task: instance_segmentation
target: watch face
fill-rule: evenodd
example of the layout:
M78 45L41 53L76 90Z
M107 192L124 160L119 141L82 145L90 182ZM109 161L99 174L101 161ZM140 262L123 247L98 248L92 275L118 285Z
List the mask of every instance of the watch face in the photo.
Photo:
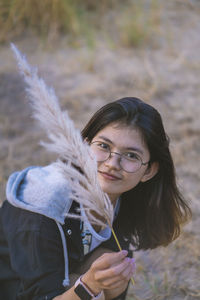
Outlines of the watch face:
M76 287L75 286L74 292L78 295L81 300L88 300L92 299L92 297L81 284L77 284L79 285Z

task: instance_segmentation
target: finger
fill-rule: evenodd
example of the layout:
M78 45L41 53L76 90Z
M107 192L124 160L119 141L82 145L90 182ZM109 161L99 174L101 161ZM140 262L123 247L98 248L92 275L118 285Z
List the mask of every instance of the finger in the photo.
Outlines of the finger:
M124 271L119 274L117 274L110 276L107 277L107 274L104 272L100 271L95 277L98 282L103 286L110 287L114 284L118 282L120 282L126 280L128 282L129 278L130 280L129 276L128 276L132 269L132 268L133 267L129 266L123 270Z
M117 266L104 271L99 271L96 275L96 277L101 284L111 285L117 283L115 282L120 281L124 280L129 281L131 277L132 277L135 270L135 264L134 259L126 258L125 258L123 263L122 263Z
M103 288L105 290L114 289L123 287L125 288L128 284L129 281L127 280L119 280L113 283L109 283L109 281L104 283Z
M131 280L129 279L133 278L134 272L135 274L136 266L134 259L132 262L131 269L128 275L126 276L127 280Z
M115 286L119 284L122 285L126 282L128 282L128 280L126 279L122 279L122 277L121 276L117 276L119 277L104 279L103 283L102 281L101 284L102 285L104 289L113 289Z
M135 272L136 268L135 260L136 259L132 258L131 257L129 265L129 269L132 274Z
M131 266L130 266L126 268L123 272L116 276L111 278L105 279L104 278L103 284L110 285L110 286L117 283L118 282L126 281L128 282L133 275L133 270Z
M100 257L93 263L93 267L95 267L97 269L102 269L100 270L106 269L113 265L114 264L121 262L127 256L128 252L125 250L123 250L119 252L106 253L104 254Z
M126 272L127 273L133 269L134 267L134 263L133 259L132 259L128 257L126 257L122 262L110 268L110 272L112 272L114 276L116 273L116 277L119 274Z
M126 285L127 285L130 280L133 276L134 270L133 272L133 268L129 268L128 272L126 269L122 274L121 274L113 279L114 278L112 278L105 280L104 281L102 285L104 286L104 289L112 289Z
M97 272L96 277L98 280L102 280L112 278L114 281L115 277L118 277L120 273L121 273L126 269L128 268L129 270L129 264L131 268L131 262L130 258L124 258L120 263L111 267L106 268L108 269L101 270Z
M133 276L134 270L132 266L128 267L130 268L125 269L123 273L120 274L121 278L128 281Z

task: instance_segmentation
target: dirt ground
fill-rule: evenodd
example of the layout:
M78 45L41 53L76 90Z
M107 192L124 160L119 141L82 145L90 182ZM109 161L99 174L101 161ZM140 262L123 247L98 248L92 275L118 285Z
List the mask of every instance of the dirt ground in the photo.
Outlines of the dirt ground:
M176 166L178 183L185 197L189 202L193 211L192 221L184 227L181 237L166 248L160 248L155 250L136 253L137 269L135 277L136 285L130 287L127 299L144 300L183 300L200 299L200 204L199 200L200 188L200 166L199 162L200 142L200 58L199 54L200 44L200 5L198 1L168 1L162 13L162 21L159 28L158 38L145 47L135 49L125 48L119 46L111 47L97 36L96 46L91 49L87 47L71 48L64 39L57 41L57 46L52 46L50 50L42 45L40 41L36 38L26 36L15 41L20 50L25 53L32 65L38 66L39 72L48 84L54 87L59 98L63 109L67 109L78 128L82 128L93 112L107 102L126 96L135 96L143 99L157 108L162 115L165 127L171 140L171 149ZM31 118L31 113L24 91L24 85L17 70L16 63L8 45L1 45L0 50L0 201L5 200L5 184L10 173L30 165L46 165L55 158L38 145L39 140L45 138L45 134Z

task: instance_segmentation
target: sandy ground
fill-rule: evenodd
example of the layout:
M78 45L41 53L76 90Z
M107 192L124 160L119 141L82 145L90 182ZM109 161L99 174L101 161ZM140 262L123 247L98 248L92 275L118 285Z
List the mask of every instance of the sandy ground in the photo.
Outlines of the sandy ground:
M176 166L178 183L185 197L189 202L193 211L192 221L186 225L180 238L168 247L149 251L136 253L137 263L137 272L135 276L136 286L130 287L127 299L148 300L164 299L177 300L200 299L200 236L199 232L200 224L200 205L199 201L200 187L199 183L200 175L199 155L200 147L200 104L200 59L199 55L200 43L200 7L198 1L187 2L183 1L169 1L162 13L162 21L159 28L158 38L146 48L128 49L116 46L112 48L98 37L96 45L93 49L82 47L75 49L69 47L65 41L60 41L50 50L42 46L38 39L28 37L15 41L20 50L26 53L31 64L38 66L40 73L47 83L55 88L63 109L67 109L78 128L82 128L93 112L107 102L126 96L137 96L156 107L162 114L164 123L171 140L171 148ZM38 141L45 138L45 134L31 118L31 114L24 91L24 85L17 71L16 64L8 45L0 46L0 200L5 199L5 184L10 173L30 165L45 165L55 158L51 155L46 153L44 149L39 146Z

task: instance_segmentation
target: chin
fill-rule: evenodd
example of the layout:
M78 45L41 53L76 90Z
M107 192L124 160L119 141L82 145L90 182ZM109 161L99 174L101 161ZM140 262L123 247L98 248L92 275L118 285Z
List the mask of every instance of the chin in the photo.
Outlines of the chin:
M109 185L104 184L100 184L101 188L102 189L104 193L111 194L120 194L123 193L117 190L117 189L112 187Z
M104 193L111 194L119 194L119 195L123 193L124 192L124 188L123 191L121 190L118 181L117 183L115 182L108 181L102 180L100 177L99 179L99 183Z

